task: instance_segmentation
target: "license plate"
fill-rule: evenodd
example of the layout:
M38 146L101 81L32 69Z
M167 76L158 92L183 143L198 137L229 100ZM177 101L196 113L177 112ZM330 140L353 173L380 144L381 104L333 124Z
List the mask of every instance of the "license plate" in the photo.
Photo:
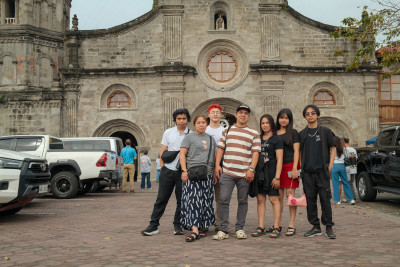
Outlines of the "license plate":
M48 185L47 184L45 185L39 185L39 193L47 193L48 191Z

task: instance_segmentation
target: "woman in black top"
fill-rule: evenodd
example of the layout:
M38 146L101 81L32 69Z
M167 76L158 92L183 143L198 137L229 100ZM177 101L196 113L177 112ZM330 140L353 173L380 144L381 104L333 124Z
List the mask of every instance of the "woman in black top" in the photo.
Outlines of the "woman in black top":
M268 195L273 208L274 223L272 230L271 238L278 238L280 235L279 224L281 207L280 209L279 193L280 179L283 157L283 145L281 139L276 135L276 131L274 121L271 115L266 114L261 117L260 123L261 141L261 151L258 163L256 168L255 183L258 188L257 201L258 222L258 226L255 232L252 233L252 236L257 237L265 234L265 230L264 221L266 205L266 195Z
M298 132L293 127L293 116L290 109L283 109L278 113L276 122L277 134L284 144L283 161L280 188L280 193L281 213L282 215L283 206L284 192L286 188L286 196L292 195L295 196L295 191L299 184L299 174L298 170L299 168L300 146L300 138ZM290 217L290 221L286 232L286 236L293 236L296 232L295 223L295 219L297 208L296 206L289 206ZM280 227L282 224L281 219L280 221Z

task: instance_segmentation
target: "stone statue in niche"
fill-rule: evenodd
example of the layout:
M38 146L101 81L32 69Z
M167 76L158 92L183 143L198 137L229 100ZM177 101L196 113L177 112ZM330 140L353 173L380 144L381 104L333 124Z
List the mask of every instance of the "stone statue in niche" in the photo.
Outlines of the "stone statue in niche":
M224 30L225 28L225 21L223 17L225 15L221 12L217 15L219 16L216 20L216 30Z

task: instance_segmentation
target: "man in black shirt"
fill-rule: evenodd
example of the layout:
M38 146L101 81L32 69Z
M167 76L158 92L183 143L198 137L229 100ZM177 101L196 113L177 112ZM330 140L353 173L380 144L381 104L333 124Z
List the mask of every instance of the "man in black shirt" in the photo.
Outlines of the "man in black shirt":
M308 126L300 132L301 169L302 169L301 177L303 181L303 188L306 195L307 203L307 213L308 221L314 226L311 230L305 233L305 237L311 237L317 235L322 235L320 225L320 221L318 217L317 198L319 195L322 211L321 220L322 224L326 226L326 236L331 239L335 239L336 236L332 228L334 224L332 219L330 179L330 175L333 165L336 151L332 131L328 128L318 125L318 118L320 114L319 108L314 105L307 105L303 111L303 117L308 121Z

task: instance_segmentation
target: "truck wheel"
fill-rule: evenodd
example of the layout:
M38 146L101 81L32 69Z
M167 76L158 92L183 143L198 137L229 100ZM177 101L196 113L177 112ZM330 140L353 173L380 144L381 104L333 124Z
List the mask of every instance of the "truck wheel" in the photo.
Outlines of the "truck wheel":
M378 191L373 188L373 184L369 175L367 171L362 171L358 176L357 186L358 194L361 200L366 202L373 201L376 199L377 192Z
M51 190L53 195L57 198L61 199L65 199L74 197L77 193L79 188L78 179L75 175L69 172L60 172L55 175L54 176L51 181Z
M3 216L12 215L18 212L23 208L21 207L17 208L11 209L10 210L2 211L0 212L0 216Z

